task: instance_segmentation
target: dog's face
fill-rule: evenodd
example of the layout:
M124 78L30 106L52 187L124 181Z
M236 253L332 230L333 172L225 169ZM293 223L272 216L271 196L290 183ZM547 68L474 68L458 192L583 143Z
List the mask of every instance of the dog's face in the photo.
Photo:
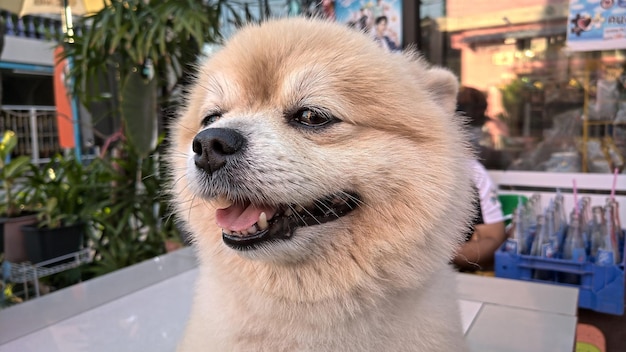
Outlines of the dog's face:
M174 179L173 192L178 214L196 240L201 260L210 262L213 269L246 279L248 285L257 285L265 292L316 299L363 284L366 280L361 274L372 277L396 275L399 281L414 280L399 273L416 260L423 261L423 272L449 259L463 231L470 207L454 201L469 198L469 186L462 185L467 152L458 126L453 122L457 84L454 76L444 70L430 68L414 56L386 53L364 35L336 24L300 19L289 19L245 28L202 66L188 97L185 110L174 126L173 150L170 154ZM277 274L298 283L290 286L268 281L268 276Z

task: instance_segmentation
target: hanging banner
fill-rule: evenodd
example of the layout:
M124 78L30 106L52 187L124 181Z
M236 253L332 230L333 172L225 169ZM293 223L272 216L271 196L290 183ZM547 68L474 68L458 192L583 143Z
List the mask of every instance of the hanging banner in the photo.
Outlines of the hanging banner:
M626 0L570 0L568 20L567 43L567 47L572 51L590 51L626 49Z
M401 0L337 0L335 3L335 17L337 21L366 32L382 47L390 51L398 51L401 49L402 37L402 4Z
M61 148L74 148L75 144L72 109L71 107L70 96L67 90L66 73L68 69L67 60L59 60L63 52L63 46L58 46L54 52L55 67L54 68L54 84L53 82L55 104L57 115L57 127L59 139L59 144Z

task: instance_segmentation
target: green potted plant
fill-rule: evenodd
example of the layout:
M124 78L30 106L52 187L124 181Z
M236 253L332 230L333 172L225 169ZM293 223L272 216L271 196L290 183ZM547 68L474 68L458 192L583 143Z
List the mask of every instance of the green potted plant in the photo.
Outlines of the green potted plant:
M96 102L109 102L114 109L105 113L122 122L124 136L127 141L140 156L145 157L155 149L158 136L159 111L170 105L169 99L188 81L191 68L196 62L205 43L215 43L222 39L219 34L221 0L211 1L180 1L176 0L154 1L130 0L111 0L108 5L97 12L80 19L84 29L66 41L72 45L66 45L64 56L72 58L74 64L69 73L75 80L73 92L88 109ZM91 113L99 114L97 110Z
M29 157L25 156L20 156L10 159L13 151L17 144L17 136L12 130L6 130L0 142L0 182L2 185L2 196L0 199L0 244L5 255L5 260L12 262L23 262L26 258L26 252L22 234L19 228L23 225L35 222L35 217L29 210L30 193L24 183L22 182L26 176L33 168Z
M40 202L36 210L37 221L35 224L22 226L28 255L28 260L33 263L37 263L79 251L83 245L86 234L86 230L90 215L100 205L103 193L98 183L97 174L90 172L90 168L82 164L72 157L55 156L42 168L33 173L29 180L29 186L33 189L34 195Z
M95 230L91 238L95 256L94 262L90 264L91 272L96 275L102 275L162 254L176 242L182 243L182 239L171 215L166 201L167 197L163 191L164 179L168 174L165 165L160 162L162 149L156 149L145 159L136 154L128 143L122 143L117 145L123 158L112 157L103 159L102 163L110 166L101 173L103 178L110 178L112 187L109 192L110 200L100 209L95 211L92 218Z
M220 33L222 10L230 11L241 25L240 12L224 0L194 1L165 0L161 1L111 0L106 7L94 14L81 18L76 25L84 29L66 40L64 55L73 59L73 68L68 72L75 82L72 93L96 116L114 121L115 132L102 133L107 142L101 156L106 157L108 150L115 150L117 160L111 160L117 172L111 172L115 179L110 195L111 199L94 218L95 235L92 240L96 255L93 265L97 266L97 274L106 273L162 253L165 243L171 244L178 239L177 232L168 219L166 202L158 195L162 188L158 147L159 126L168 125L169 112L175 105L173 98L182 93L206 44L216 44L222 41Z

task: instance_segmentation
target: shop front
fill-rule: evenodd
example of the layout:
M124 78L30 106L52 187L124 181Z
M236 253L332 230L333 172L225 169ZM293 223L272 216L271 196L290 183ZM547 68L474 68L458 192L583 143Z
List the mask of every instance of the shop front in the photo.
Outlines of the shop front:
M421 22L425 55L432 61L455 70L463 87L471 87L483 93L486 99L486 120L478 136L483 161L504 192L528 194L535 192L553 194L558 189L571 194L575 187L593 198L594 203L602 203L612 192L624 204L626 200L626 172L624 167L626 155L626 1L558 0L533 0L510 2L448 0L442 3L440 9L426 13ZM622 219L626 214L625 210L621 209Z

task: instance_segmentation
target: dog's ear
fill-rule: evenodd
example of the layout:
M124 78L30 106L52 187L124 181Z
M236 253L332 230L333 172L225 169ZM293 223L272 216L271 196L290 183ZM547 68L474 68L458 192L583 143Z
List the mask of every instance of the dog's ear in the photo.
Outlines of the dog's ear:
M459 83L457 77L450 71L441 67L431 66L426 62L418 51L413 48L410 48L404 51L404 56L414 64L410 66L415 78L423 84L431 96L438 104L444 108L446 112L455 114L457 105L457 96L459 88Z
M459 85L457 78L453 73L446 69L438 67L433 67L426 70L424 77L426 86L428 90L437 103L439 103L447 112L454 113L456 110Z

